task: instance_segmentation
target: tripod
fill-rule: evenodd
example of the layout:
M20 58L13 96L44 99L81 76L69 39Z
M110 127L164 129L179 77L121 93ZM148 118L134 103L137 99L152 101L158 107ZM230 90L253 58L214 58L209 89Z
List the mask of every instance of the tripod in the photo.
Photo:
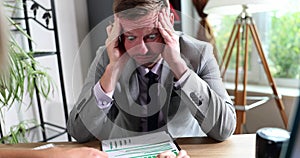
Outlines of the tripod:
M249 30L250 30L252 38L263 66L266 75L268 79L269 84L273 92L274 97L282 119L286 129L288 124L288 119L286 115L284 106L280 96L279 95L277 90L276 85L271 75L262 47L257 31L256 27L252 18L252 17L247 14L246 10L248 6L243 6L243 10L241 14L237 18L231 33L222 58L221 65L220 63L221 77L223 78L228 67L234 46L237 45L236 54L235 82L234 97L234 102L237 115L237 124L235 132L237 134L242 133L242 128L246 121L246 111L251 109L264 103L270 98L266 97L247 97L246 89L248 76L248 54L249 56L248 48L248 44ZM242 90L239 90L239 71L240 59L242 55L240 47L244 47L244 51L243 78ZM247 100L259 100L252 104L247 105ZM225 68L223 65L225 61Z

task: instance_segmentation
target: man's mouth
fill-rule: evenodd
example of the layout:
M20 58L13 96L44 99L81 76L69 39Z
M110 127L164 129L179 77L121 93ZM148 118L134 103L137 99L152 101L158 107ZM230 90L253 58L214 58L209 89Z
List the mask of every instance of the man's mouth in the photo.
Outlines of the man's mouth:
M147 60L152 59L152 56L146 55L141 55L143 56L139 55L134 57L136 58L134 59L141 60Z

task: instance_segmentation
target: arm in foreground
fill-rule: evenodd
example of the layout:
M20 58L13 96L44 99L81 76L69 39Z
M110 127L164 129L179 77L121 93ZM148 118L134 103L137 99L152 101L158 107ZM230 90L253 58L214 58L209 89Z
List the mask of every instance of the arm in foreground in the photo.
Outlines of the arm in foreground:
M85 147L71 148L67 148L56 147L52 148L39 150L21 149L0 149L0 158L49 158L83 158L81 157L90 158L107 158L108 156L106 153L93 148Z

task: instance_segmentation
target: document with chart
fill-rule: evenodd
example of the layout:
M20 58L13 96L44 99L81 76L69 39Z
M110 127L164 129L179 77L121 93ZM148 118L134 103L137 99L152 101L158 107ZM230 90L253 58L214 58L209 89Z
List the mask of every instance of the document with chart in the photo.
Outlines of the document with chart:
M156 155L164 151L169 150L173 152L177 155L179 151L177 147L170 136L170 135L163 131L164 132L160 132L144 135L131 137L121 138L116 139L104 140L100 143L102 143L102 150L107 153L108 153L109 157L124 158L152 157L156 157Z

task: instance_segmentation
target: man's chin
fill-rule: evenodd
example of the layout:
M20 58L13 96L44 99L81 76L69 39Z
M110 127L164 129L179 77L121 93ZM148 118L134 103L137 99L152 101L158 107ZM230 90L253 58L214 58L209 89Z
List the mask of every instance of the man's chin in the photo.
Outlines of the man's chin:
M143 66L151 69L156 63L157 62L149 62L141 65L143 65Z
M154 61L137 61L136 59L136 63L140 66L143 66L149 68L153 67L154 66L156 62Z
M154 58L151 58L150 60L150 58L142 60L143 59L140 59L136 58L135 60L138 65L141 65L148 68L152 68L157 62L160 58L158 57Z

